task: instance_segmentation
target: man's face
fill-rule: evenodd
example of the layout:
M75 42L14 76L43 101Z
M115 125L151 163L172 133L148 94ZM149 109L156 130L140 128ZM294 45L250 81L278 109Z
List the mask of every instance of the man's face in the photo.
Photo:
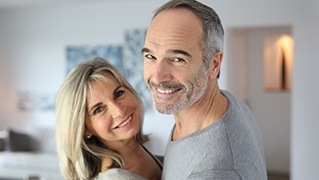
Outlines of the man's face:
M151 91L152 91L155 105L158 111L162 113L169 114L178 112L190 106L200 99L206 90L208 82L208 73L204 65L201 47L201 42L203 35L202 25L200 19L188 9L179 9L167 10L163 11L156 16L151 23L147 33L144 47L142 51L144 58L144 78L145 82Z

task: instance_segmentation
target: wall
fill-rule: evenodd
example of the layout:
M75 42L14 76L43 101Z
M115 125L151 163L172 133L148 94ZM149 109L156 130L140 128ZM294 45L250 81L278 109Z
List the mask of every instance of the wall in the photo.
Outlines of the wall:
M0 9L0 100L0 115L1 129L12 125L22 126L30 123L40 125L54 125L54 114L50 112L22 112L17 109L17 92L24 90L30 90L41 93L54 94L64 77L65 61L65 49L66 45L101 44L116 44L123 43L123 32L129 28L145 28L149 22L154 9L165 0L109 1L90 0L92 1L78 1L74 5L71 1L31 7L19 8ZM244 0L231 2L202 0L209 5L213 5L222 18L225 29L233 28L287 25L292 27L292 34L295 39L295 60L293 80L293 89L291 93L291 132L292 136L291 151L291 175L293 180L310 179L319 179L319 158L316 154L319 150L319 142L314 138L318 136L317 128L319 124L318 119L319 114L317 102L319 98L316 94L319 90L315 72L319 65L317 52L319 39L316 35L319 30L319 25L316 20L319 16L319 3L315 0L307 0L301 2L297 0L265 1ZM147 115L145 124L155 137L161 136L159 146L152 147L160 154L164 151L162 146L165 142L173 121L171 116L161 116L154 112ZM225 49L225 59L222 69L223 75L219 82L223 88L229 89L227 85L229 67L231 63L228 59L228 49ZM146 124L148 119L151 119L150 124Z
M283 34L291 34L291 31L289 27L281 26L275 27L243 28L236 29L232 29L227 32L228 36L229 44L228 48L230 53L228 53L228 60L232 62L228 69L228 86L229 90L246 101L253 113L260 127L262 133L264 145L267 170L270 171L284 173L289 173L290 165L290 120L290 91L270 91L265 89L264 84L264 50L265 40L274 37L279 37Z
M289 172L289 165L290 133L290 92L284 91L266 91L264 87L264 75L263 71L264 65L264 40L269 37L282 35L282 33L290 34L289 28L268 28L248 29L248 62L249 72L248 83L248 102L256 118L257 122L259 122L263 137L267 167L268 171Z
M318 34L319 30L318 20L319 14L319 2L314 0L312 1L308 1L304 4L300 2L299 7L303 9L303 11L296 19L294 32L295 42L295 59L293 80L292 105L292 127L291 131L293 141L291 147L291 157L292 163L291 170L293 173L293 180L310 179L319 179L319 173L318 169L319 165L319 158L318 154L319 150L319 142L317 138L319 135L318 126L319 128L319 113L318 109L319 95L318 96L319 88L318 78L319 56L318 54L319 40Z
M140 7L136 6L135 2L127 1L122 2L110 1L108 3L97 1L88 3L83 1L75 4L68 2L62 4L54 3L35 6L10 8L1 10L0 15L1 31L0 29L1 64L0 68L1 76L0 83L1 90L0 97L6 104L0 103L0 129L4 129L12 127L18 128L26 126L54 126L54 111L21 111L18 107L18 97L20 92L27 91L42 95L52 96L53 98L64 77L66 69L66 56L65 47L75 45L123 45L125 31L136 28L141 29L146 29L151 17L152 12L158 4L147 2ZM173 120L171 116L159 115L154 109L145 115L145 132L150 134L153 140L149 144L151 151L157 154L164 154L165 145L169 131L173 124ZM50 101L54 104L54 98Z
M315 0L299 1L250 1L246 0L231 3L226 5L221 2L213 2L223 18L226 28L258 27L262 27L282 25L288 25L292 27L292 35L295 41L295 50L293 70L293 87L291 93L291 102L290 106L291 112L291 126L290 130L291 138L291 142L290 147L291 151L290 160L291 158L290 171L292 180L319 179L319 157L317 153L319 149L319 141L316 140L319 134L317 129L319 122L318 115L319 117L318 105L319 97L317 93L319 89L319 85L316 73L319 65L318 56L319 38L317 35L319 28L319 24L317 20L319 16L319 2ZM227 62L227 54L226 61L227 67L231 66L230 62Z

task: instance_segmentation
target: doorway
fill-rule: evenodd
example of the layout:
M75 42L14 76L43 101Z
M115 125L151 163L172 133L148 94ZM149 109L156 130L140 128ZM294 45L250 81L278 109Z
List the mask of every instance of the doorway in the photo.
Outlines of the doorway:
M234 28L227 31L227 51L227 69L228 75L227 84L228 90L238 96L248 104L256 118L257 122L260 126L263 138L267 171L279 173L289 174L290 166L290 92L285 90L283 91L267 91L264 86L264 47L266 38L279 36L283 34L287 34L291 35L291 27L287 26L281 26L277 27L268 27L246 28Z

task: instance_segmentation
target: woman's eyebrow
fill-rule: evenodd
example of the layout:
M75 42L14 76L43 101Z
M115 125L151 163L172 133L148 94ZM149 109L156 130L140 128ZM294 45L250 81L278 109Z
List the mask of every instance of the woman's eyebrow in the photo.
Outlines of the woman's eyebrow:
M90 107L89 107L88 111L89 109L89 112L93 111L94 109L102 104L102 102L99 102L97 103Z

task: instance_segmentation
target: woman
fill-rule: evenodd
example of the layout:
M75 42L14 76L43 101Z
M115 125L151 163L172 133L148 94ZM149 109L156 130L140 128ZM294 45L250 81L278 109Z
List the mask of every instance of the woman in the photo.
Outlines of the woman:
M143 105L137 93L122 75L113 66L103 59L98 58L75 66L68 75L64 81L58 92L56 102L56 114L57 120L56 125L57 145L61 171L66 179L160 179L162 167L158 160L152 156L142 144L148 140L147 136L142 134L143 113Z

